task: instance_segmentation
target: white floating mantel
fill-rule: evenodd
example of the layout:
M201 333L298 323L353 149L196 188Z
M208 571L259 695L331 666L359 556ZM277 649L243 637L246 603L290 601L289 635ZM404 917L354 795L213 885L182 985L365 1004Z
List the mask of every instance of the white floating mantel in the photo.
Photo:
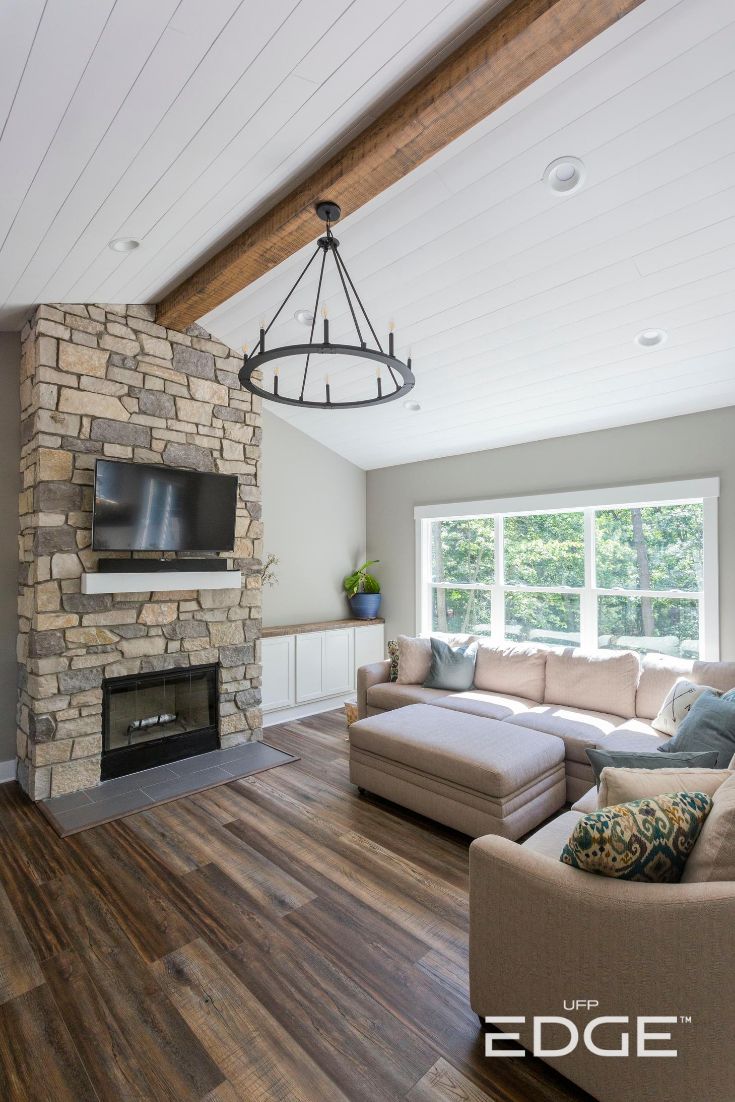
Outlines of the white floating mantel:
M240 589L242 584L241 570L211 571L173 571L102 572L90 572L82 574L81 583L81 591L85 594L94 594L159 591L172 591L230 589Z

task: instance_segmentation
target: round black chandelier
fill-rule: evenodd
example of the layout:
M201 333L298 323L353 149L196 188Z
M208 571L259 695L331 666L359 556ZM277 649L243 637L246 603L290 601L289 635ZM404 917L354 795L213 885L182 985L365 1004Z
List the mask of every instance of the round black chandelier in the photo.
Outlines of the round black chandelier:
M331 227L341 216L341 208L335 202L321 201L316 206L316 214L326 225L326 233L318 239L315 250L268 325L261 323L259 340L251 354L245 349L243 365L239 373L240 382L249 391L269 401L302 408L335 409L352 409L368 407L393 401L409 393L415 385L410 356L405 363L394 355L394 330L389 331L387 351L383 348L339 251L339 240L333 236ZM371 361L375 364L375 394L359 400L341 400L332 395L333 385L329 375L325 376L323 401L306 397L309 370L313 356L338 356ZM321 263L308 343L267 348L265 338L321 252ZM332 258L357 336L358 344L331 343L326 305L322 307L323 335L321 342L314 338L328 255ZM293 394L285 393L279 389L280 359L305 357L303 367L295 376L296 387ZM265 364L275 361L271 390L264 388L262 369ZM369 332L375 345L369 345L365 337ZM387 370L384 385L383 368Z

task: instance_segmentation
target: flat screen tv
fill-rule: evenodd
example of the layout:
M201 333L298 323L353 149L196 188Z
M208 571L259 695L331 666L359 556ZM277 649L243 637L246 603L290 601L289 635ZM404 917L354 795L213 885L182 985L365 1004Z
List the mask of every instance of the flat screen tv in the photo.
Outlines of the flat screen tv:
M104 460L96 462L93 521L93 549L104 551L232 551L234 546L236 504L238 480L236 476L190 471L163 466Z

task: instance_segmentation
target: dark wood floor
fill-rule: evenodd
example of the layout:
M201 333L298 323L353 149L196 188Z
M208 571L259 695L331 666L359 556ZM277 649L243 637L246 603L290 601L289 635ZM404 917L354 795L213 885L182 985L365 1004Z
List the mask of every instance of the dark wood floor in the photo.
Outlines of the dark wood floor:
M467 840L374 798L360 798L348 783L343 719L334 713L268 730L268 741L303 760L60 840L14 784L0 785L0 1097L6 1101L167 1100L174 1102L401 1102L577 1102L585 1097L535 1060L486 1060L479 1026L467 1000Z

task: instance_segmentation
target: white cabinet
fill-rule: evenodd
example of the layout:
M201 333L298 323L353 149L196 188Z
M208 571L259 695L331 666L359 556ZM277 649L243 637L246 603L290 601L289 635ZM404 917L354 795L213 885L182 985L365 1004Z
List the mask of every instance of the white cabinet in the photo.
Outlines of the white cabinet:
M364 665L380 661L386 657L385 648L384 628L383 624L371 624L354 630L354 644L355 648L354 661L355 671Z
M297 703L312 701L325 695L323 691L323 633L319 632L299 634L295 636L296 644L296 697Z
M295 637L290 635L262 639L262 705L264 711L292 707L296 702L295 677Z
M315 630L293 630L292 634L268 636L262 640L262 704L266 725L336 707L354 693L357 667L384 658L384 629L382 624L350 625L342 627L340 621L335 621L333 627L315 626Z
M322 695L329 696L339 693L347 693L352 689L354 678L354 647L356 628L330 630L322 633L323 639L322 652L323 656L322 673Z

